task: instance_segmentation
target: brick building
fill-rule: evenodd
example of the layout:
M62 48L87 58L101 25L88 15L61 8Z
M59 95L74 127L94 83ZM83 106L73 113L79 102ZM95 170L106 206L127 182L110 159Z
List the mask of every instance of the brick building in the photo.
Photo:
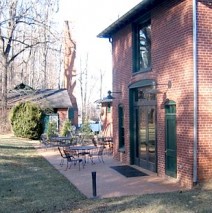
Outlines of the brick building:
M97 37L108 38L112 45L113 73L113 92L122 92L113 99L113 125L114 157L125 163L137 165L157 173L159 176L176 178L183 186L191 187L196 183L212 179L212 145L211 141L212 135L212 79L210 71L212 71L212 0L143 0L137 5L100 33Z

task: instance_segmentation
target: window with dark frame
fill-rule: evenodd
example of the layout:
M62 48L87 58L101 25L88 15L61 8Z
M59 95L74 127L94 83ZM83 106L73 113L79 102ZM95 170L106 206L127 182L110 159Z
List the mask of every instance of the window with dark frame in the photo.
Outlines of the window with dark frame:
M107 113L110 113L111 111L111 105L112 104L108 103L107 108Z
M136 24L134 28L134 58L133 56L134 63L134 67L133 72L142 72L149 71L151 68L151 26L150 22L146 22L141 24Z
M120 105L118 107L118 114L119 118L118 116L119 122L119 149L124 149L125 143L124 124L124 112L123 107L124 106Z

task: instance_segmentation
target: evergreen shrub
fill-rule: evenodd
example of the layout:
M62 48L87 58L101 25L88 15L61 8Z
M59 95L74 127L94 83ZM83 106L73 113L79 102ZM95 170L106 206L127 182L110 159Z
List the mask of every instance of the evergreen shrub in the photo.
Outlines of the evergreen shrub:
M47 138L50 139L52 137L58 136L57 123L55 121L51 121L50 123L49 121L47 132Z
M84 135L85 138L88 139L93 137L93 134L89 123L87 120L85 121L84 122L81 126L80 131L81 134Z
M15 136L20 137L32 139L39 139L42 132L42 121L41 119L42 115L42 111L40 107L36 104L31 102L25 102L15 105L12 109L10 115L10 119L13 131L15 135Z
M62 128L61 133L62 136L66 136L72 131L71 122L69 119L66 119L63 124Z

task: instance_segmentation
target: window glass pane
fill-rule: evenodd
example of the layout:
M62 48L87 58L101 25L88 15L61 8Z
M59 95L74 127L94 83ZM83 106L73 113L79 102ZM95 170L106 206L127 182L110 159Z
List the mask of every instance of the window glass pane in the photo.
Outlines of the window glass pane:
M146 115L146 108L142 107L140 107L139 110L140 110L140 114L139 118L140 118L139 124L140 130L139 128L140 144L140 155L141 159L146 160L147 154L146 156L147 148L147 144L146 140L147 134L146 136L147 132L147 128L146 127L147 123L146 118L147 120Z
M146 68L150 67L151 63L151 26L149 25L145 27L139 29L139 55L138 57L140 69L145 68Z
M136 89L134 94L135 96L135 102L145 100L156 100L156 94L148 93L148 91L152 89L152 86L147 86L149 87L144 87Z
M155 139L156 135L155 126L155 108L151 107L149 107L148 112L148 132L149 136L148 134L149 139L148 148L149 160L150 162L155 163L156 157L156 152L155 148L156 150L155 143L156 145Z

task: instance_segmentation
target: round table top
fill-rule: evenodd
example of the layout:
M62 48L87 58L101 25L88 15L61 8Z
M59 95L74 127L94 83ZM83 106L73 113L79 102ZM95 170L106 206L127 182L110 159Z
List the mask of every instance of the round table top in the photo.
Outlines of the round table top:
M94 146L90 146L86 145L88 146L70 146L69 149L72 150L88 150L95 149L98 147Z

